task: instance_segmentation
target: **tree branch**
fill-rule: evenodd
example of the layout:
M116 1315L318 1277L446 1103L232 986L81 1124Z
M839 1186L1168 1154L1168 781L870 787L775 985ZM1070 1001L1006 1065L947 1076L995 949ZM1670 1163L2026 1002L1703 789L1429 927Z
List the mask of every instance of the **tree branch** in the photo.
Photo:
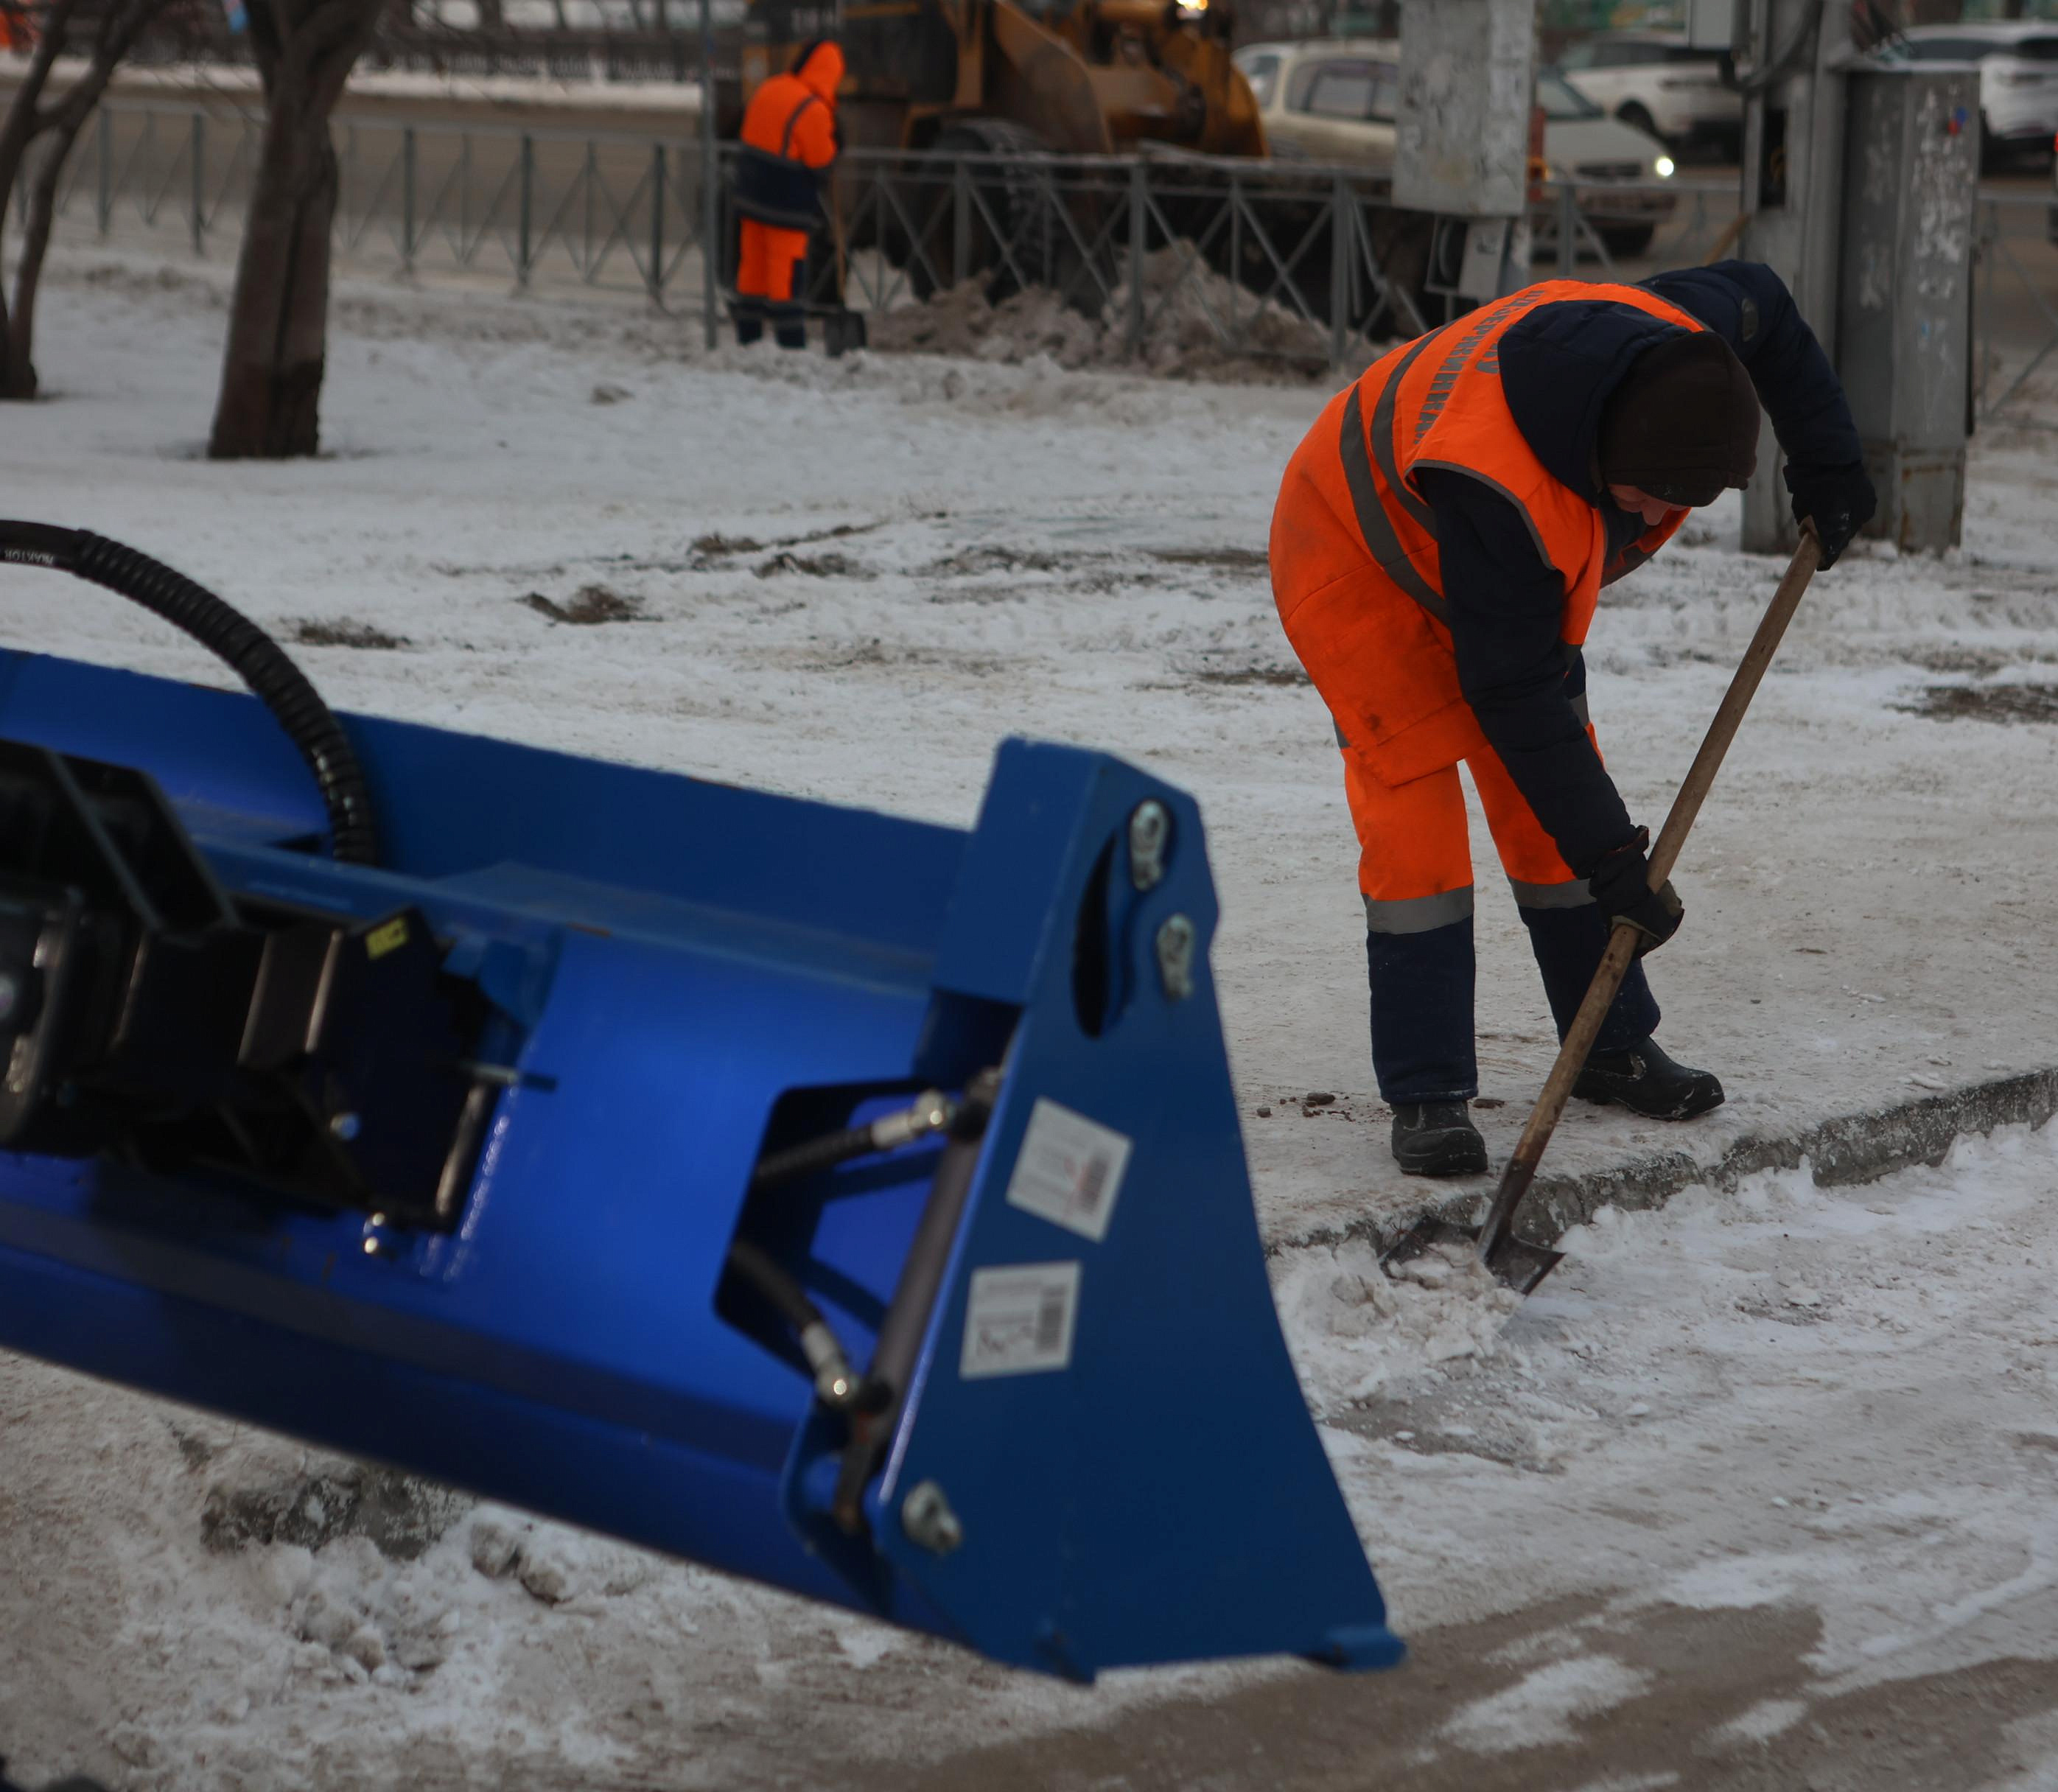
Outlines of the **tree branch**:
M171 3L171 0L128 0L126 4L109 9L101 19L89 68L72 84L56 105L48 109L43 129L55 129L68 137L75 136L111 82L113 74L147 26Z
M24 146L50 126L41 109L40 100L53 67L64 45L78 0L53 0L7 119L6 130L7 136L20 130L19 143Z

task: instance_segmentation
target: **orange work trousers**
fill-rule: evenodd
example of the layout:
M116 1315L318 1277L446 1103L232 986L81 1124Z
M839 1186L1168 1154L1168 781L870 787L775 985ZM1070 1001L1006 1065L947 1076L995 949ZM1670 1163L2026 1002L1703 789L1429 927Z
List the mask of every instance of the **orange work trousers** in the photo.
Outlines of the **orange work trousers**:
M738 296L764 300L774 308L789 304L794 300L799 271L807 253L810 239L808 232L769 225L751 217L741 222L739 260L736 285Z
M1465 802L1455 763L1398 785L1388 785L1347 745L1343 750L1347 799L1361 847L1360 881L1369 932L1392 934L1420 932L1457 920L1473 912L1474 876ZM1496 755L1488 749L1467 760L1500 858L1520 907L1575 908L1591 900L1585 883L1567 865Z
M1468 1099L1479 1091L1474 1026L1473 875L1467 812L1456 763L1391 786L1345 746L1346 793L1361 846L1360 884L1365 906L1373 1064L1383 1099L1397 1103ZM1607 944L1609 928L1583 880L1567 864L1496 755L1484 744L1466 761L1528 933L1560 1037L1571 1027ZM1597 1050L1622 1051L1655 1031L1660 1014L1639 964L1631 966L1602 1029Z

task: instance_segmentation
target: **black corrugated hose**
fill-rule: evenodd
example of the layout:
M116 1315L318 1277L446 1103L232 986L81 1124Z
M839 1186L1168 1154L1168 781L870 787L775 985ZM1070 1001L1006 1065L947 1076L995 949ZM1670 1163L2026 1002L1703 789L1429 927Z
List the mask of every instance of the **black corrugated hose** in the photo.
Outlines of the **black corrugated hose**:
M185 631L232 666L276 718L312 771L328 813L336 860L370 865L377 862L376 837L369 791L355 751L330 709L285 651L258 626L198 584L141 552L87 531L20 521L0 520L0 563L37 566L66 571L129 598Z

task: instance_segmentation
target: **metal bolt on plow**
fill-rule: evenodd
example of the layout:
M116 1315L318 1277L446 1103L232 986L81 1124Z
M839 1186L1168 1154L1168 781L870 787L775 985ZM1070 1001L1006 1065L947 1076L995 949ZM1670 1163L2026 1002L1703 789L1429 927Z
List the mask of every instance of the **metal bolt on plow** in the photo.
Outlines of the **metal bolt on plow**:
M1163 805L1153 798L1139 804L1130 817L1129 839L1131 880L1138 891L1148 891L1162 880L1170 830L1170 817Z
M1166 996L1174 1001L1186 999L1193 993L1193 962L1197 933L1189 916L1176 913L1162 924L1156 934L1156 952L1162 983Z
M903 1501L900 1516L904 1531L916 1545L939 1556L948 1555L959 1548L963 1540L963 1527L938 1482L926 1479L912 1489Z

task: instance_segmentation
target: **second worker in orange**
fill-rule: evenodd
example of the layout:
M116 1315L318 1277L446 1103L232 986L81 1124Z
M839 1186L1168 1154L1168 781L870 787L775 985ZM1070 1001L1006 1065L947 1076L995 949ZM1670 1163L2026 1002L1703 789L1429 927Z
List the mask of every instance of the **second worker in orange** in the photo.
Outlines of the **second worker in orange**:
M1647 952L1678 929L1683 909L1671 889L1647 888L1647 831L1635 825L1603 764L1587 714L1583 645L1602 589L1657 552L1694 508L1750 479L1763 403L1785 455L1795 515L1814 525L1827 567L1873 514L1874 498L1842 387L1782 283L1766 267L1735 262L1659 276L1639 285L1548 281L1523 289L1387 354L1326 408L1289 464L1273 518L1269 561L1285 632L1333 715L1361 858L1374 1074L1394 1114L1393 1150L1404 1171L1436 1176L1484 1171L1488 1157L1466 1105L1478 1091L1474 1039L1473 874L1459 763L1468 765L1562 1035L1572 1020L1619 916L1639 927ZM1716 1076L1674 1063L1653 1039L1660 1014L1640 967L1632 966L1575 1092L1661 1119L1688 1119L1723 1100Z
M824 219L818 181L839 153L836 121L836 93L846 71L844 54L834 42L821 41L804 48L789 73L772 76L753 94L742 121L734 197L741 218L733 316L738 342L747 345L760 340L768 320L781 348L805 348L805 268L811 236Z

